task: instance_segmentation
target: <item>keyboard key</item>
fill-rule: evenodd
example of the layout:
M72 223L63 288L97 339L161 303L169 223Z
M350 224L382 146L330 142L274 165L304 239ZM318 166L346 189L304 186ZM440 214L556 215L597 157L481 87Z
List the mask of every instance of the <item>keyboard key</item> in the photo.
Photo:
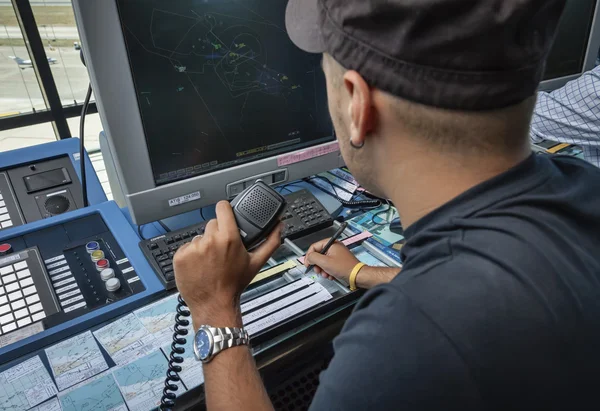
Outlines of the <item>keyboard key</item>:
M162 250L158 249L160 250L155 251L152 253L155 258L156 258L162 255L162 253L163 255Z
M173 266L171 265L167 266L166 266L162 268L163 273L165 273L165 274L169 272L172 272L173 270Z
M2 327L2 329L3 333L7 333L13 331L17 328L17 324L14 322L12 323Z
M5 294L5 290L4 287L0 286L0 296Z
M3 283L6 284L11 283L17 280L17 278L15 274L10 274L3 277L2 278Z
M0 296L0 305L5 304L9 301L8 300L7 296Z
M150 250L154 250L158 249L158 244L154 243L150 243L149 245L148 243L148 247Z
M16 319L19 319L25 317L29 315L27 308L23 308L14 312L14 315Z
M1 207L0 210L0 214L4 214L9 212L8 211L6 207Z
M30 276L31 274L29 269L28 269L21 271L17 272L17 275L18 279L22 279Z
M28 265L26 261L24 261L14 264L14 269L18 271L24 269L28 267Z
M1 316L0 317L0 324L4 325L9 323L13 321L14 319L12 312Z
M26 306L25 300L23 298L12 303L11 304L13 311L16 310L20 309Z
M161 262L169 259L169 257L167 255L163 255L155 259L159 262Z
M23 293L20 291L22 290L18 290L8 295L8 297L11 302L14 301L18 300L18 299L23 297Z
M175 252L169 252L168 256L169 256L170 259L174 259L173 258L175 254Z
M167 281L171 281L174 280L175 276L174 278L174 272L170 272L165 274L165 278Z
M7 220L9 221L5 221L1 223L0 224L2 228L7 228L13 226L13 224L11 220Z
M26 296L37 292L35 285L31 285L33 286L28 287L23 290L24 295Z
M172 261L171 260L168 260L160 262L160 266L163 268L168 266L172 264Z
M30 276L30 278L27 278L20 281L19 283L23 288L33 284L33 280Z
M186 239L190 238L190 234L187 232L186 232L182 234L182 238L185 239Z
M0 275L5 275L13 272L14 271L12 265L10 265L0 268Z
M178 242L182 240L182 239L181 235L175 235L174 237L174 241Z
M31 323L32 322L31 317L28 316L28 317L21 319L17 321L18 326L21 327L25 326Z
M11 306L7 304L5 305L0 306L0 315L4 315L12 311Z
M9 214L8 213L0 215L0 222L6 221L11 219Z
M165 239L165 243L168 244L173 244L174 240L171 238L169 237Z
M45 311L44 313L43 311L32 315L31 317L34 322L37 321L38 321L46 317Z
M38 294L34 294L34 295L27 297L26 296L26 301L28 305L30 305L39 301L40 299Z
M41 303L37 303L30 306L29 305L29 310L31 313L35 313L39 311L43 310L42 304Z

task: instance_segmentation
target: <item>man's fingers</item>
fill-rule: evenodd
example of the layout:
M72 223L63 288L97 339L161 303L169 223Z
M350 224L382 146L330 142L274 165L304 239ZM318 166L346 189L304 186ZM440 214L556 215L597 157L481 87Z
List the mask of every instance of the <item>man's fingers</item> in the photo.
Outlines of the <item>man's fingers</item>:
M311 245L308 250L306 254L307 255L316 252L316 253L320 253L329 240L330 239L325 239ZM306 259L305 258L305 266L311 265L307 263Z
M220 232L227 233L231 235L239 236L239 232L235 218L230 203L226 201L220 201L216 206L216 215L218 223L218 229Z
M280 224L269 236L266 241L250 254L251 258L251 266L257 270L264 266L269 258L270 258L281 245L281 230L282 228Z
M217 220L215 219L211 219L207 224L205 228L204 234L205 236L209 236L218 232L219 225Z
M308 265L313 265L317 266L322 270L326 270L327 268L327 264L329 260L329 257L325 255L321 254L317 252L313 252L309 254L308 254L305 259L305 265L310 266Z

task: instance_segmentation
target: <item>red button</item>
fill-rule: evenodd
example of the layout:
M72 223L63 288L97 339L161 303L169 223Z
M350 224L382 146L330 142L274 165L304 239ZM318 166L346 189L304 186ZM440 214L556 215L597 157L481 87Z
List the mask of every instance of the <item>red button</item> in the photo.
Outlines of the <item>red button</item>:
M100 271L104 269L109 267L109 261L106 259L101 259L96 262L96 268Z
M8 254L12 252L12 246L9 244L4 243L6 244L0 244L0 255L4 255Z

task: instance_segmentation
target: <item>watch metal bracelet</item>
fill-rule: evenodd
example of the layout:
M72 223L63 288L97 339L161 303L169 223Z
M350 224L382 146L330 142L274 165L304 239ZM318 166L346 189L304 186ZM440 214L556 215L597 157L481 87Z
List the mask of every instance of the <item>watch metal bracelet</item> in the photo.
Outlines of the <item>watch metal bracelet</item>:
M249 344L249 335L245 329L236 327L223 327L219 328L213 327L207 327L208 331L213 335L214 343L212 356L227 348L231 348L237 346Z

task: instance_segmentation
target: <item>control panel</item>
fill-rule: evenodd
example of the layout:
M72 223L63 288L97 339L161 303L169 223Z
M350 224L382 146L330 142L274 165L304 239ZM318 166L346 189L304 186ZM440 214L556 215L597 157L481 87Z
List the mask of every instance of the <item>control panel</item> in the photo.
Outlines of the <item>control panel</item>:
M309 190L303 189L285 196L287 206L281 217L284 224L282 238L296 239L313 233L325 228L330 227L333 223L333 219L325 208ZM159 277L168 289L176 288L173 264L173 256L182 245L191 242L194 236L203 234L207 221L178 230L169 232L165 235L146 240L140 242L141 249Z
M78 139L67 139L72 141L64 140L27 148L0 153L0 217L0 231L59 215L82 208L83 204L82 190L78 174L79 170L79 154ZM90 204L96 204L103 201L107 201L106 197L89 161L86 156L86 166L91 169L88 175L88 184L89 188L88 197Z
M10 348L30 340L42 340L59 332L57 336L66 337L69 333L69 329L83 323L88 327L105 319L106 315L119 315L123 308L164 289L137 248L138 237L114 202L109 202L59 217L64 221L48 220L23 226L24 233L0 237L0 363L7 354L11 354ZM129 248L133 249L133 253L125 252ZM139 264L134 263L136 256Z

